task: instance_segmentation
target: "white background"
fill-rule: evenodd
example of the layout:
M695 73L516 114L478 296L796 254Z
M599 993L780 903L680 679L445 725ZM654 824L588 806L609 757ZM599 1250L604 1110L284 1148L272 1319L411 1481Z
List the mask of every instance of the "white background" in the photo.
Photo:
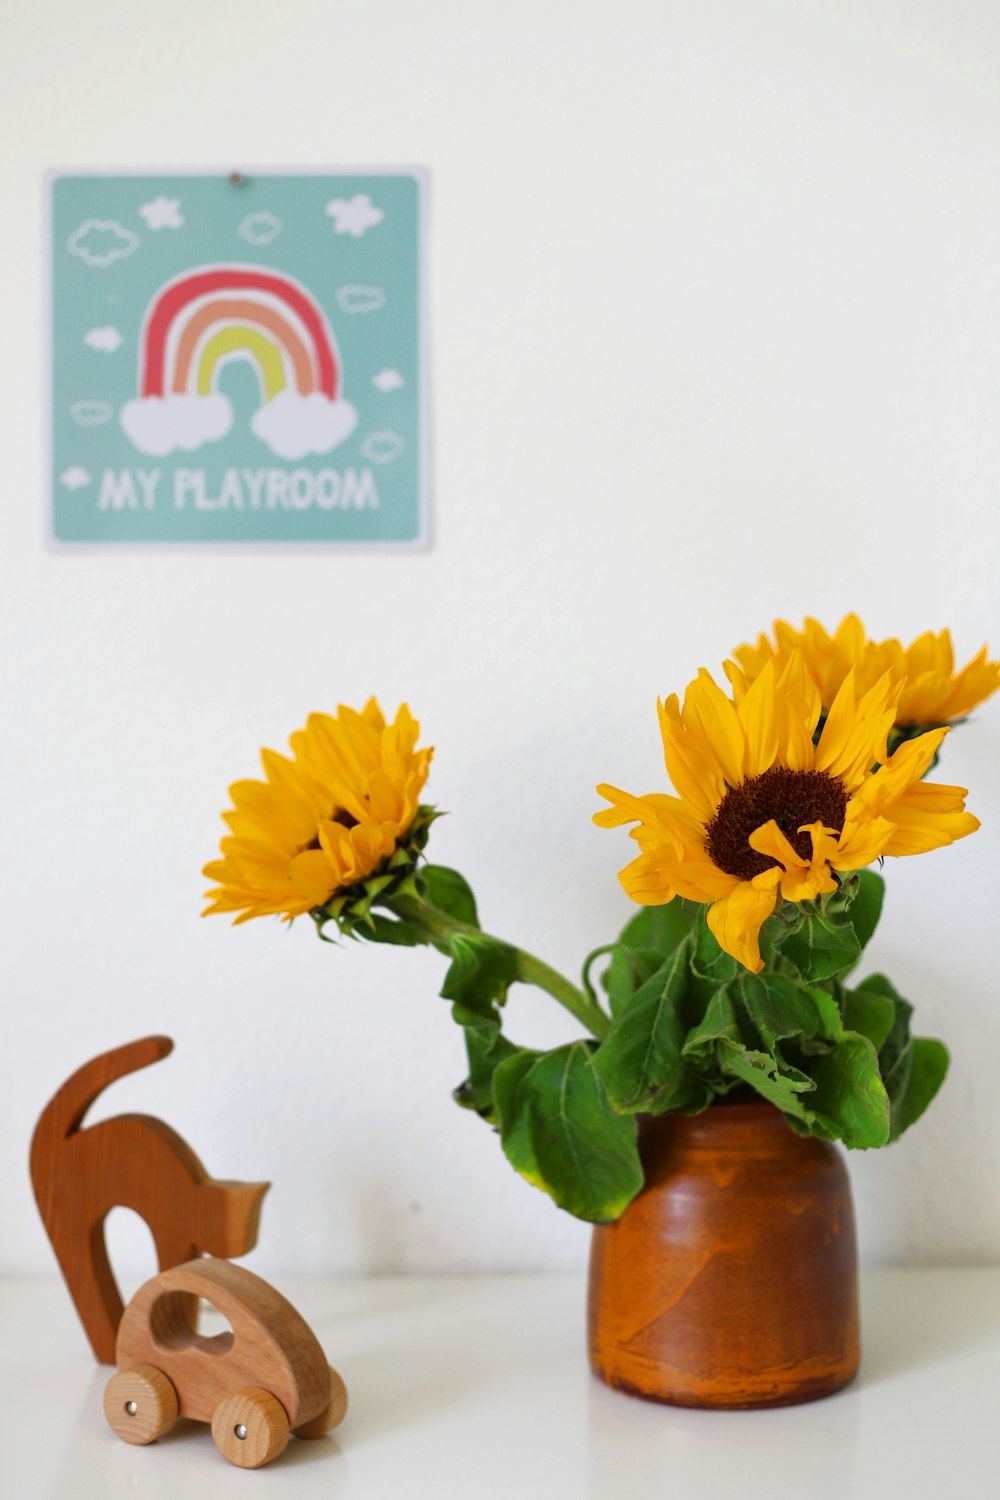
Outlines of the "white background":
M137 1107L170 1120L219 1176L272 1177L255 1267L264 1272L578 1267L588 1233L513 1175L488 1129L449 1101L464 1072L461 1038L436 994L443 966L436 954L323 947L306 924L201 922L201 865L214 854L229 782L255 772L259 745L282 746L310 709L407 698L438 751L428 795L453 814L435 829L432 853L473 880L485 925L570 970L629 915L615 877L629 841L590 826L599 779L644 791L663 785L654 702L780 615L836 620L855 607L878 635L952 625L964 661L997 626L1000 13L991 0L804 3L776 0L359 3L174 0L169 6L5 0L0 70L0 256L5 294L0 370L3 660L2 829L0 1272L48 1272L53 1261L29 1194L26 1151L35 1117L55 1086L90 1055L154 1030L175 1036L175 1056L106 1096L99 1115ZM46 550L43 487L44 168L386 165L429 167L434 547L426 552ZM944 778L967 785L984 831L952 849L891 866L889 912L871 955L917 1003L919 1027L952 1046L954 1070L930 1115L891 1151L852 1157L863 1251L869 1263L987 1262L1000 1253L996 866L1000 843L1000 711L992 704L945 746ZM511 1002L513 1034L541 1043L573 1034L542 997ZM116 1214L119 1262L151 1271L150 1243Z

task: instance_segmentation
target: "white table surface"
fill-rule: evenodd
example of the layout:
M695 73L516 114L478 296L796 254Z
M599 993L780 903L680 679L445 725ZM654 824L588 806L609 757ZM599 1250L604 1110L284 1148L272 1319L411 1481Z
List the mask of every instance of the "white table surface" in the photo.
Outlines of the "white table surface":
M1000 1497L1000 1270L874 1271L862 1281L864 1362L856 1383L833 1398L784 1410L714 1413L657 1406L616 1394L590 1376L584 1355L584 1278L568 1276L282 1280L279 1287L307 1318L350 1387L351 1411L337 1434L309 1443L292 1440L282 1458L251 1476L228 1465L214 1447L207 1427L183 1421L159 1443L140 1449L117 1440L104 1423L101 1391L111 1371L95 1366L61 1282L0 1279L0 1492L5 1500L180 1499L257 1495L363 1500L615 1500L654 1496L667 1500L938 1500Z

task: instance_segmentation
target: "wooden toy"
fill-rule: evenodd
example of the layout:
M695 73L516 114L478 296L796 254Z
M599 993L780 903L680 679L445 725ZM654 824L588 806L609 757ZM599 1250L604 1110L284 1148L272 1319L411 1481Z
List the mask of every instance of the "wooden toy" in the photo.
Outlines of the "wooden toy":
M102 1091L116 1080L163 1058L174 1048L170 1038L154 1035L94 1058L71 1077L54 1096L38 1120L31 1147L31 1175L38 1206L65 1279L98 1362L115 1363L115 1338L122 1312L122 1300L109 1263L103 1221L112 1207L124 1206L140 1214L152 1233L161 1270L206 1252L228 1257L245 1254L256 1244L261 1202L270 1184L212 1180L196 1155L178 1134L156 1117L128 1113L81 1130L85 1115Z
M148 1444L169 1431L178 1416L211 1423L212 1438L225 1458L240 1468L259 1468L282 1453L291 1432L302 1438L319 1437L341 1423L349 1402L343 1380L329 1364L314 1334L292 1305L263 1279L222 1259L197 1259L156 1275L142 1286L125 1309L118 1331L116 1352L119 1369L105 1389L103 1410L115 1434L133 1444ZM190 1300L197 1296L209 1301L228 1321L232 1330L208 1338L197 1333L189 1317Z

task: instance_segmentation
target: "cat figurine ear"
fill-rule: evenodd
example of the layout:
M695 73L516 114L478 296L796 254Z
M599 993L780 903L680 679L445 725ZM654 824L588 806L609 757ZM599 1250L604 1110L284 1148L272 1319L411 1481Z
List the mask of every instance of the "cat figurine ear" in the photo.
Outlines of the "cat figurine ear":
M213 1180L187 1143L165 1123L149 1115L125 1114L82 1129L87 1110L112 1082L162 1059L174 1049L172 1039L156 1035L124 1045L85 1064L55 1094L38 1120L31 1147L31 1177L40 1213L65 1279L98 1362L115 1363L115 1339L124 1307L108 1258L104 1229L106 1215L118 1205L137 1212L151 1230L161 1271L206 1254L230 1259L248 1253L256 1243L262 1199L270 1184Z

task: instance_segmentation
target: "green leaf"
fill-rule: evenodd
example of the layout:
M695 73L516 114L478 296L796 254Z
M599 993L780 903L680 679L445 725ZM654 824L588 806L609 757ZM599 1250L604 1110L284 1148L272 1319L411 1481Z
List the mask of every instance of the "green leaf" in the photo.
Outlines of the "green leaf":
M810 1114L798 1097L813 1088L812 1080L797 1070L789 1069L779 1072L779 1061L766 1052L731 1046L723 1041L719 1051L722 1072L747 1084L783 1112L808 1124L811 1120Z
M885 891L885 881L879 874L869 868L857 872L858 888L849 908L849 915L860 949L864 950L875 931L881 914Z
M631 1112L656 1106L658 1110L681 1107L691 1099L691 1080L687 1078L682 1051L684 1032L681 1007L689 977L689 961L694 939L690 935L676 948L672 956L632 994L625 1007L615 1016L610 1030L595 1055L594 1068L599 1074L615 1109Z
M817 1087L809 1100L809 1108L833 1124L837 1136L847 1148L864 1149L885 1145L889 1139L890 1107L888 1095L880 1074L876 1049L867 1037L849 1032L844 1034L832 1051L809 1062L809 1073Z
M740 1001L768 1053L775 1054L779 1043L786 1038L814 1038L828 1030L828 1017L818 1008L813 992L787 976L764 973L755 976L745 971L729 986ZM839 1011L835 1021L839 1029Z
M836 998L819 985L803 985L786 975L765 973L758 975L742 974L714 998L704 1021L684 1046L688 1054L713 1037L717 1045L716 1060L723 1073L747 1083L809 1133L843 1139L848 1146L882 1145L888 1137L889 1102L879 1074L876 1050L866 1038L845 1032ZM755 1032L760 1045L747 1045L745 1038Z
M519 1049L502 1035L499 1020L487 1021L460 1005L455 1005L452 1012L455 1022L464 1027L469 1069L469 1076L454 1092L455 1100L463 1107L472 1109L489 1121L494 1121L493 1078L496 1068L503 1062L517 1053Z
M474 894L464 877L458 872L447 867L427 864L420 870L419 879L429 903L455 920L474 927L479 925Z
M919 1118L939 1090L947 1072L950 1060L947 1048L937 1039L919 1037L912 1039L905 1087L892 1103L890 1141L894 1141Z
M825 914L815 902L802 906L799 922L785 937L775 940L782 954L794 964L804 979L815 981L827 980L852 968L860 957L861 949L847 911L830 909Z
M823 1035L829 1024L829 1015L819 1008L811 991L788 976L764 973L755 976L744 971L724 991L731 1007L734 1023L728 1036L721 1037L717 1057L722 1072L747 1084L785 1113L805 1124L812 1124L811 1102L799 1096L813 1092L814 1084L810 1074L785 1059L780 1044L789 1040L801 1046ZM746 1039L756 1034L760 1045L749 1045Z
M949 1055L944 1043L932 1038L911 1038L909 1029L914 1008L896 989L886 975L877 974L867 977L853 992L847 992L846 1003L849 1012L856 1006L881 1009L879 1013L879 1028L884 1034L880 1043L875 1034L870 1038L878 1047L879 1066L890 1103L890 1121L889 1142L894 1141L920 1117L943 1083L949 1064Z
M881 1050L892 1030L896 1014L896 1007L892 998L873 989L866 990L863 986L855 990L843 990L844 1018L845 1028L867 1037L877 1051Z
M600 980L608 996L612 1015L617 1015L628 1007L637 989L663 965L663 957L656 949L630 948L620 942L612 946L610 961Z
M732 998L726 987L720 987L711 998L701 1022L689 1031L682 1046L682 1055L698 1062L707 1063L715 1057L717 1044L725 1041L737 1048L743 1047L744 1041Z
M443 998L455 1001L489 1020L495 1019L494 1004L502 1005L506 998L507 989L517 976L518 951L505 943L482 934L450 933L447 940L448 949L452 956L452 962L446 974L441 993Z
M714 984L723 984L735 977L742 967L737 960L721 948L708 926L706 918L702 913L695 928L695 943L691 963L692 972L700 978L709 980Z
M364 936L370 941L411 947L427 944L428 937L424 929L403 920L394 919L378 913L371 913L364 931Z
M843 1015L837 998L821 983L808 983L804 986L815 1008L818 1024L816 1038L826 1041L838 1040L843 1034L844 1030Z
M913 1047L908 1039L906 1044L896 1058L892 1066L884 1071L883 1076L890 1102L890 1111L897 1106L908 1090L913 1058Z
M897 1074L897 1088L900 1093L905 1086L905 1079L902 1075L901 1066L908 1054L910 1021L913 1011L912 1005L902 997L885 975L875 974L866 978L854 991L855 996L878 996L889 1000L893 1007L893 1018L891 1028L879 1049L880 1070L888 1088L893 1075ZM892 1087L889 1095L893 1097Z
M574 1042L545 1053L522 1051L506 1059L496 1069L492 1083L503 1150L514 1168L535 1186L548 1193L559 1206L579 1218L593 1222L607 1222L618 1218L644 1183L638 1151L636 1120L614 1113L600 1077L591 1064L592 1042Z
M702 910L700 904L676 898L663 905L644 907L626 924L619 937L619 942L628 948L655 950L664 958L672 954L693 928Z

